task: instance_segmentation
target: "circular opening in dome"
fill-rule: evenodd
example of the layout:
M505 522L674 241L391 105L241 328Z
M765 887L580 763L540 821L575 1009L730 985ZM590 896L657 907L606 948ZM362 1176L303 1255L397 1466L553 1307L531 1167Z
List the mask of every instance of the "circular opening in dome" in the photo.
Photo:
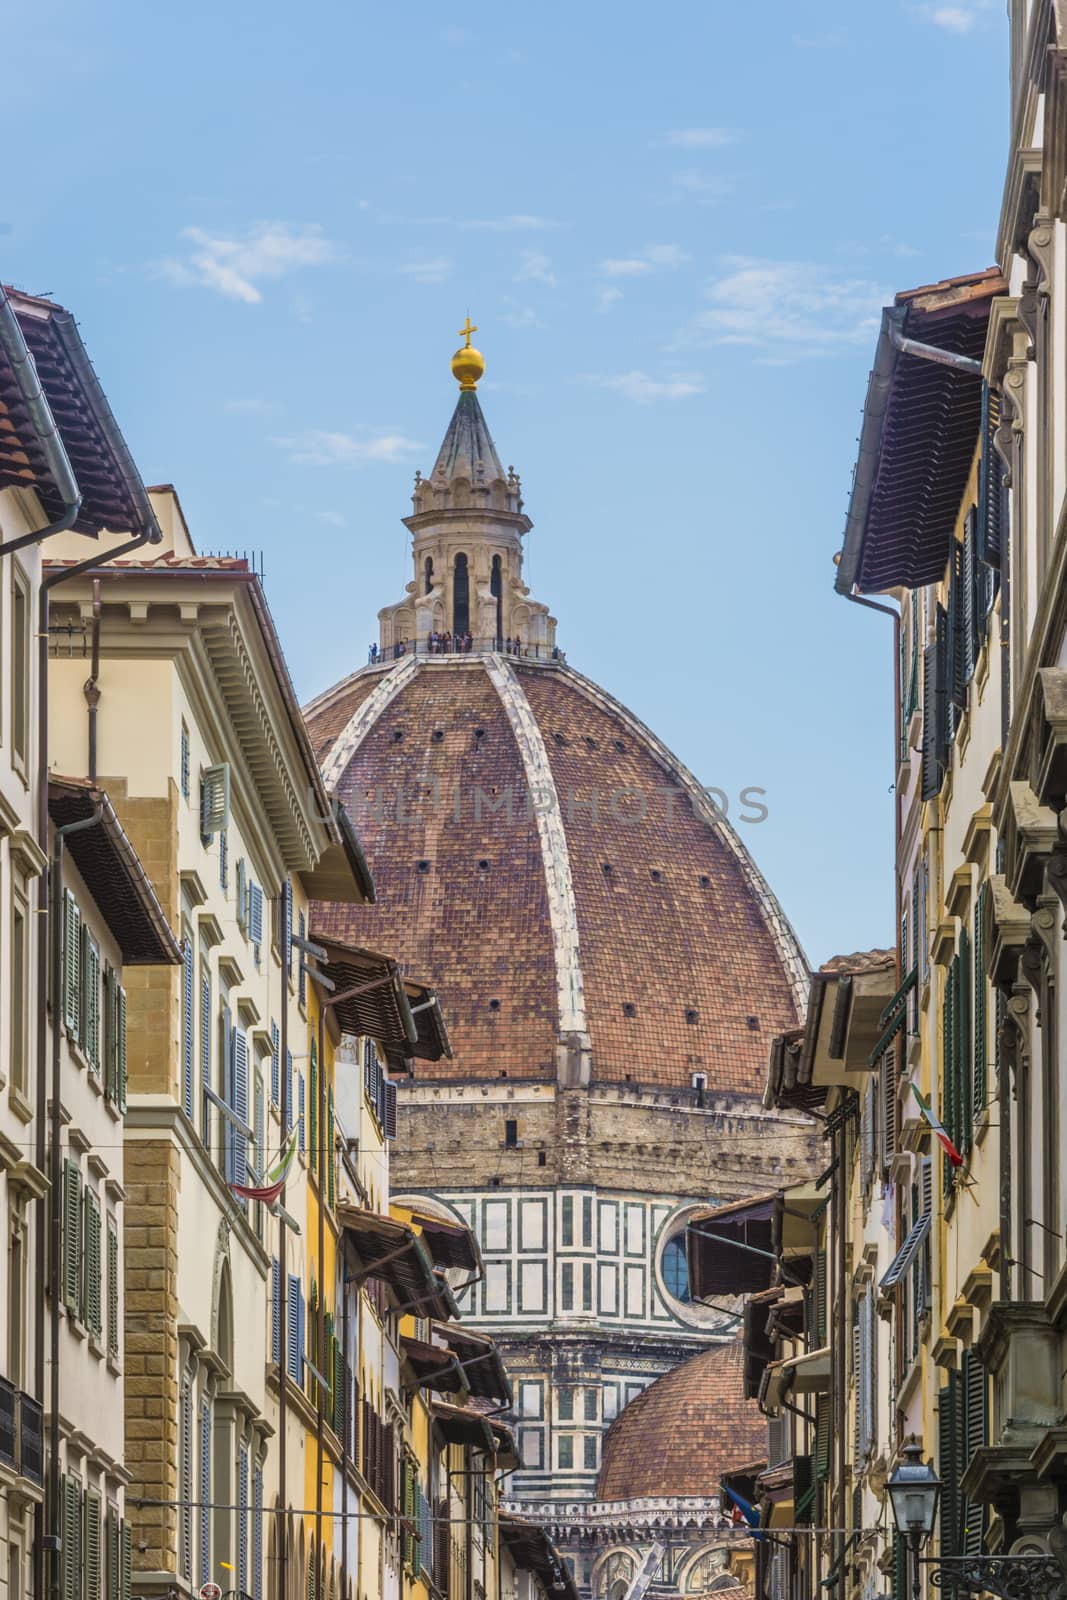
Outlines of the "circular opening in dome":
M566 747L569 742L564 734L560 732L554 732L553 738L557 745L561 747Z
M650 874L651 880L655 883L660 883L663 879L663 874L661 870L657 869L650 869Z
M685 1012L685 1019L687 1024L696 1024L699 1019L699 1014L697 1010L693 1008L688 1008Z
M631 1018L636 1015L636 1007L634 1003L629 1002L625 1002L622 1006L623 1017Z
M417 872L425 874L430 872L430 863L428 859L419 859L416 864Z
M620 753L626 753L627 748L624 742L620 739L615 739L613 742L613 746L616 751Z
M497 998L493 998L488 1001L489 1010L495 1012L499 1011L502 1002Z
M432 736L432 740L435 742L439 742L443 741L444 735L444 730L439 728L433 731Z
M596 740L592 737L587 735L588 736L584 736L583 742L590 751L595 751L598 747Z
M706 875L701 874L698 879L700 887L705 888L710 887L710 878Z
M486 732L485 728L481 727L476 727L474 730L474 736L476 740L484 739Z
M490 861L486 858L479 859L477 864L478 870L484 872L488 871L490 867Z
M404 730L398 727L393 729L392 734L392 738L393 742L402 742L404 735Z
M611 876L613 869L611 864L605 861L602 865L602 871L605 876Z
M691 1304L686 1248L686 1237L684 1231L668 1239L663 1249L661 1259L661 1271L665 1288L672 1298L682 1304Z

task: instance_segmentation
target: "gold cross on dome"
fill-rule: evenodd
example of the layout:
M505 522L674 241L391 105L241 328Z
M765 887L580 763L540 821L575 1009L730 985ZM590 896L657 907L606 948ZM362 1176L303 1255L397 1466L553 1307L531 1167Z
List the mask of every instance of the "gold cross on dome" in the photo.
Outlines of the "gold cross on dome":
M468 313L465 319L465 326L459 330L460 336L465 336L466 344L466 348L470 347L472 333L478 331L477 326L472 324Z

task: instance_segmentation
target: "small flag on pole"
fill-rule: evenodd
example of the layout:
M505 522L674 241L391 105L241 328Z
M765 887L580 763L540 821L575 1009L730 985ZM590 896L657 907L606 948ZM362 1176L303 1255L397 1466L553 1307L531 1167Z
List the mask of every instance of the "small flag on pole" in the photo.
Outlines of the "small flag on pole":
M725 1494L732 1503L731 1521L734 1526L742 1526L747 1523L750 1530L760 1529L761 1520L760 1511L736 1491L726 1484L720 1484L721 1492ZM762 1535L753 1530L753 1537L762 1543Z
M262 1185L252 1186L231 1183L229 1186L234 1194L246 1200L257 1201L270 1205L278 1198L286 1180L297 1147L298 1135L298 1125L294 1125L288 1140L275 1164L265 1175L265 1181Z
M928 1102L913 1082L912 1089L924 1117L940 1143L950 1163L957 1168L963 1167L964 1161L962 1156L938 1119Z

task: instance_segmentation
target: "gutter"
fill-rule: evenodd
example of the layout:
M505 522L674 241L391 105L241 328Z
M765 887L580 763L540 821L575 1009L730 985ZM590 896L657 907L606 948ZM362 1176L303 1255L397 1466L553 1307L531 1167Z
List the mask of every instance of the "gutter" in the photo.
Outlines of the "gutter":
M11 365L16 383L43 451L50 475L64 503L64 510L59 518L39 529L0 544L0 557L32 543L38 543L72 527L80 512L82 497L68 454L38 375L35 363L5 289L0 284L0 346Z

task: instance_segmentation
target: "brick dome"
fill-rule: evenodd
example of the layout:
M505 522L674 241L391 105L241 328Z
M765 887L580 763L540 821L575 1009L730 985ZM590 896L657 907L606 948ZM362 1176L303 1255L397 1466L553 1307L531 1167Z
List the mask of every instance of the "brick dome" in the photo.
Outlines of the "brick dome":
M739 1340L704 1351L657 1379L623 1410L606 1435L596 1497L600 1501L716 1495L722 1473L766 1456L766 1423L755 1401L744 1400L742 1386L743 1348Z
M322 906L315 911L319 932L397 953L408 971L436 985L454 1049L454 1060L419 1068L419 1077L539 1079L691 1088L695 1073L705 1073L709 1093L761 1094L770 1037L797 1022L797 998L807 970L792 930L744 847L692 776L628 710L560 659L531 660L478 648L470 655L408 654L361 670L316 699L305 713L327 784L345 802L359 830L378 887L375 907Z

